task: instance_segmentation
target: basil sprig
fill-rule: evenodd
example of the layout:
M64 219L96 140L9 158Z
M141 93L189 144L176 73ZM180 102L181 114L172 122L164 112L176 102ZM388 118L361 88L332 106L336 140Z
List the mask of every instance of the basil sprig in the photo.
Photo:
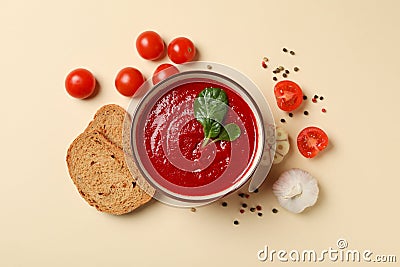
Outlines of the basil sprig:
M207 87L199 93L194 102L194 117L202 124L205 136L203 144L203 148L212 138L214 142L221 140L226 141L234 141L240 136L241 132L239 126L233 123L223 126L222 124L228 109L228 99L225 91L219 88L211 87Z

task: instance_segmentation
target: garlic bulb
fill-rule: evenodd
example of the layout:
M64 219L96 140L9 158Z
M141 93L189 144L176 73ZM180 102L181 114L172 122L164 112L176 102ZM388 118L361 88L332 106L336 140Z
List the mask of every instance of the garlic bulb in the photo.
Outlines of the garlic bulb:
M282 173L278 179L273 185L272 189L274 194L277 198L280 205L286 209L294 213L298 213L302 212L306 208L312 206L316 203L318 197L319 191L317 180L313 177L307 172L300 169L294 168Z

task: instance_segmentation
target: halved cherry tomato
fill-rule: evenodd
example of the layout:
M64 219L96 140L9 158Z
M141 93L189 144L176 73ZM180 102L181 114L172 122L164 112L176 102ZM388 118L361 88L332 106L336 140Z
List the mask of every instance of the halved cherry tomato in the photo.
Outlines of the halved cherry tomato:
M167 49L169 58L176 64L180 64L191 61L193 60L196 54L196 50L194 45L192 41L185 37L178 37L171 41Z
M116 89L123 95L129 97L133 96L140 86L144 83L145 79L141 72L135 68L130 67L126 67L119 71L119 72L116 77L115 82Z
M277 83L274 88L274 92L278 107L282 110L287 111L292 111L298 108L301 104L303 100L303 93L299 85L292 81L286 80L284 80Z
M172 75L179 73L179 71L175 66L171 64L166 63L158 66L155 71L152 78L153 84L155 85L161 81Z
M324 131L317 127L308 127L302 130L299 134L297 138L297 145L300 152L304 157L308 158L312 158L316 156L319 152L325 149L328 145L328 136Z
M158 59L164 54L165 46L164 42L159 34L153 31L145 31L138 36L136 42L136 46L137 50L141 57L148 60L156 60Z

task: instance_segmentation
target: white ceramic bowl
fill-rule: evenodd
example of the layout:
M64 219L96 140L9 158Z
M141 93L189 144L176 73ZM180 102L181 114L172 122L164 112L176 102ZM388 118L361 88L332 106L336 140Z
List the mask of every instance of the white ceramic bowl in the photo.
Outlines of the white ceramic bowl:
M250 179L255 172L265 178L271 166L264 164L262 168L260 163L266 151L265 147L266 133L265 126L273 124L273 119L267 103L256 85L240 72L226 66L214 63L204 62L196 62L177 66L181 72L172 76L153 86L150 80L145 83L140 90L146 92L139 101L133 101L128 109L132 119L130 126L124 133L124 138L129 142L125 142L124 149L129 161L135 163L145 180L139 181L139 185L150 190L144 185L149 184L155 190L153 197L167 204L178 206L197 206L206 204L214 201L238 189ZM246 102L253 112L257 131L256 140L249 140L255 143L252 155L245 170L237 177L225 176L205 185L197 187L184 187L169 182L159 175L147 156L143 140L145 124L150 110L157 101L169 91L180 85L195 82L210 82L214 84L220 84L234 91ZM241 155L232 150L231 157L241 157ZM129 164L131 171L135 171L133 164Z

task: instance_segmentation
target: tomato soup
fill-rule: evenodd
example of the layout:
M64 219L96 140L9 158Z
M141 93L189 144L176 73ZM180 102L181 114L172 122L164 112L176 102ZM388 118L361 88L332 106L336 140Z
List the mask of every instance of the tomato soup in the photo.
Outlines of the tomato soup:
M141 119L142 123L136 137L140 141L138 150L143 166L156 183L172 192L185 195L199 195L220 192L230 187L240 180L246 172L254 159L257 143L257 128L255 116L247 102L237 93L227 86L211 81L193 81L188 83L178 84L156 99L146 107ZM233 141L221 141L211 142L203 148L204 136L203 127L194 116L193 103L201 91L208 87L215 87L224 90L228 98L228 110L224 119L223 124L235 123L240 127L241 131L240 137Z

